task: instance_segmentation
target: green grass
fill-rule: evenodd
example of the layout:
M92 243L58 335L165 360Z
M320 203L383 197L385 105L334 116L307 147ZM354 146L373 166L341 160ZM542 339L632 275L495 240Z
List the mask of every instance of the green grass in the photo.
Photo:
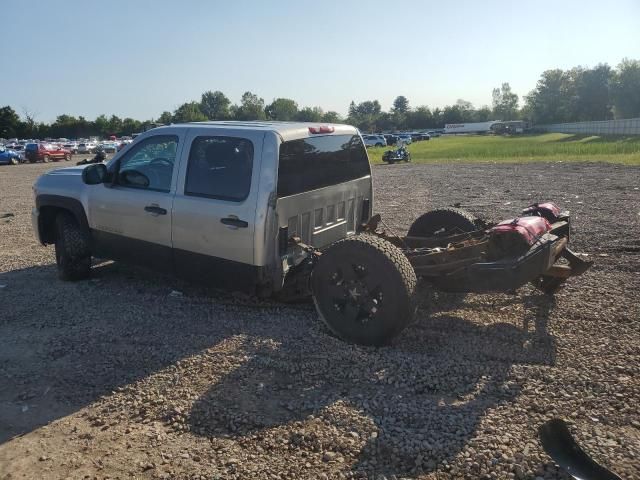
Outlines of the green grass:
M451 136L434 138L429 141L418 142L408 146L414 163L489 162L503 162L507 163L577 161L597 162L601 161L633 165L640 165L640 136L627 137L613 136L603 137L554 133L516 136L511 137L488 135ZM382 153L390 148L373 148L368 149L370 159L372 163L382 163Z

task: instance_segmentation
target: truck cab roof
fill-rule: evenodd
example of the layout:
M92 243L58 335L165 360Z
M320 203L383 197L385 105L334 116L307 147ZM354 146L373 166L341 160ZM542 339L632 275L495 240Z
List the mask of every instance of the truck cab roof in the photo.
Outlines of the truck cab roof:
M357 134L358 130L354 127L349 125L318 122L295 122L273 121L208 121L204 122L193 122L174 124L153 129L156 132L161 129L180 126L179 127L195 128L210 127L214 129L243 130L272 132L278 135L283 142L296 139L305 138L318 135L345 134Z

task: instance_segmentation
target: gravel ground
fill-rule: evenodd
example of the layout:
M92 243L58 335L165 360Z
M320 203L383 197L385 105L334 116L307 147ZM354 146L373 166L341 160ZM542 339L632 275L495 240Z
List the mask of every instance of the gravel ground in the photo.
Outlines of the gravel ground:
M30 228L31 184L50 164L0 168L0 478L388 478L567 478L541 449L535 430L552 416L566 419L579 443L599 461L628 479L640 478L640 321L640 169L606 164L553 163L521 165L375 166L376 203L389 228L402 233L423 210L455 203L495 220L509 217L532 200L553 199L574 212L574 249L589 253L597 264L551 299L526 286L514 295L450 295L423 289L416 322L389 347L377 349L348 345L330 336L309 305L285 306L249 297L218 292L116 263L97 265L89 282L65 283L56 280L53 249L36 245Z

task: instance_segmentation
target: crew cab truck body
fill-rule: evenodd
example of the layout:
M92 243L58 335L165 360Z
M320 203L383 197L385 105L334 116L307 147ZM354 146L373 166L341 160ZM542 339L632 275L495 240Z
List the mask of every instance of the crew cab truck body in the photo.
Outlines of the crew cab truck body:
M108 181L90 186L82 181L83 166L55 170L40 177L34 186L36 205L33 215L34 229L42 243L55 243L55 217L63 209L72 213L75 221L89 231L91 255L99 257L120 260L203 280L214 285L246 290L277 291L281 289L289 264L281 258L286 255L288 237L296 235L304 242L322 248L355 232L357 225L369 218L373 193L371 175L366 151L355 128L343 125L323 126L323 130L307 124L270 123L212 122L159 127L139 135L127 149L115 155L106 166Z
M511 291L531 281L550 294L570 276L583 273L590 265L568 250L569 216L550 203L529 206L519 217L492 227L458 209L440 209L425 213L413 223L406 237L391 236L378 228L380 217L372 216L373 194L371 171L365 147L358 131L351 126L277 122L204 122L157 127L142 134L108 162L49 171L34 183L33 228L41 244L55 244L58 273L63 280L80 280L90 275L92 257L120 260L195 279L226 288L247 290L286 299L312 296L320 317L333 332L348 341L379 346L397 336L411 321L415 309L414 296L418 277L441 289L463 291Z

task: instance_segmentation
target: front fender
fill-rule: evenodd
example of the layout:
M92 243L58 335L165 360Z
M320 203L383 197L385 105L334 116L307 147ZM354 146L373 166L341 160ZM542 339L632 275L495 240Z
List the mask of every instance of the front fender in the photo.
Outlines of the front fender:
M32 213L33 221L33 228L38 230L34 232L39 242L45 245L54 241L54 227L55 217L59 211L64 210L70 212L75 218L79 225L83 228L89 229L86 213L81 202L76 199L57 195L45 194L41 194L36 197L36 207Z

